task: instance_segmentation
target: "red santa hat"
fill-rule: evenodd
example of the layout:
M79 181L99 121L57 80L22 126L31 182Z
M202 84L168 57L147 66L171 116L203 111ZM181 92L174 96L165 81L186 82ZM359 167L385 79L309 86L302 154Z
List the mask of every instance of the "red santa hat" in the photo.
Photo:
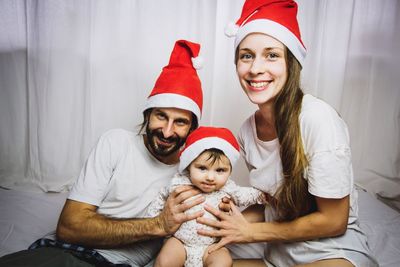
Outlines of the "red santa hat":
M235 41L235 50L236 50L241 41L250 33L263 33L275 38L284 44L289 49L302 66L306 55L306 49L301 39L297 18L297 3L291 0L246 0L243 6L242 12L240 17L235 24L232 23L227 26L225 30L225 34L230 37L236 36Z
M179 172L181 172L187 168L193 160L195 160L204 150L214 148L221 150L230 161L232 167L240 156L239 149L240 151L239 145L235 137L230 130L225 128L209 127L201 126L192 132L188 135L184 149L181 151L180 155Z
M202 59L199 55L200 45L195 43L184 40L178 40L175 44L174 48L171 54L169 64L164 67L153 88L145 104L145 109L157 107L168 108L178 108L188 110L194 113L199 121L200 120L202 111L203 97L201 83L196 71L202 67Z

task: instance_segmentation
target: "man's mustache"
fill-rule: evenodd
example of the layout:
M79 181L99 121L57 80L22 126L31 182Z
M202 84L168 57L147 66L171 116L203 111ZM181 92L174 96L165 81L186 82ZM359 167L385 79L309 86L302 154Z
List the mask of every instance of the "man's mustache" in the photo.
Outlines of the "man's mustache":
M179 141L179 137L175 135L171 136L172 137L165 138L162 132L162 130L158 129L153 131L153 135L157 136L157 138L164 142L173 143L173 142L177 142Z

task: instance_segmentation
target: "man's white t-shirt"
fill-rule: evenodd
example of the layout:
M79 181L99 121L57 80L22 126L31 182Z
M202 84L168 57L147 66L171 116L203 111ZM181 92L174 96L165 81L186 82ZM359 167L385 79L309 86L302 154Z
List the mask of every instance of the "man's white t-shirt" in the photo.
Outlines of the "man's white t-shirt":
M121 129L115 129L107 132L101 136L96 146L90 154L78 178L74 184L70 193L69 199L86 203L97 206L98 208L97 212L106 216L116 218L135 218L144 217L144 213L147 207L156 196L161 188L169 184L173 176L177 171L177 164L173 165L167 165L154 158L144 145L143 136ZM120 249L97 250L104 256L115 263L120 262L133 263L129 261L136 255L133 246Z

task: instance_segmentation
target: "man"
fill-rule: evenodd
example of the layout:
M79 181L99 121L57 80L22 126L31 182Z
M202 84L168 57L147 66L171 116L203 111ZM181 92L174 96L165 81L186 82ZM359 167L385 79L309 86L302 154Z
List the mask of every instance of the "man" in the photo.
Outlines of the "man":
M42 239L30 246L35 249L4 256L0 261L0 266L16 266L20 264L26 266L55 266L144 266L154 258L160 247L162 238L175 232L183 222L199 217L203 213L185 214L184 211L205 200L199 196L189 201L183 202L199 193L191 187L180 187L169 197L163 211L158 217L143 219L146 208L162 186L166 186L177 171L178 153L190 131L197 128L202 108L202 95L201 84L191 60L198 56L200 45L183 40L176 42L168 65L164 67L146 103L144 113L144 121L138 134L119 129L109 131L102 135L86 162L67 199L59 219L56 234L57 240Z

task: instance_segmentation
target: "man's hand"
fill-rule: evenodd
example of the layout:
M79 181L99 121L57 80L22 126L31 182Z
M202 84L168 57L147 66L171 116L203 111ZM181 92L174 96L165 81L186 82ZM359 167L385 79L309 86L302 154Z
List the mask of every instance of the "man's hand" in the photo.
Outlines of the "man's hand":
M201 195L199 190L191 186L179 186L171 193L166 202L163 210L159 217L161 221L161 226L164 231L168 235L172 234L177 231L181 224L184 222L195 219L203 215L205 211L199 211L192 214L185 214L185 211L205 201L205 198Z

